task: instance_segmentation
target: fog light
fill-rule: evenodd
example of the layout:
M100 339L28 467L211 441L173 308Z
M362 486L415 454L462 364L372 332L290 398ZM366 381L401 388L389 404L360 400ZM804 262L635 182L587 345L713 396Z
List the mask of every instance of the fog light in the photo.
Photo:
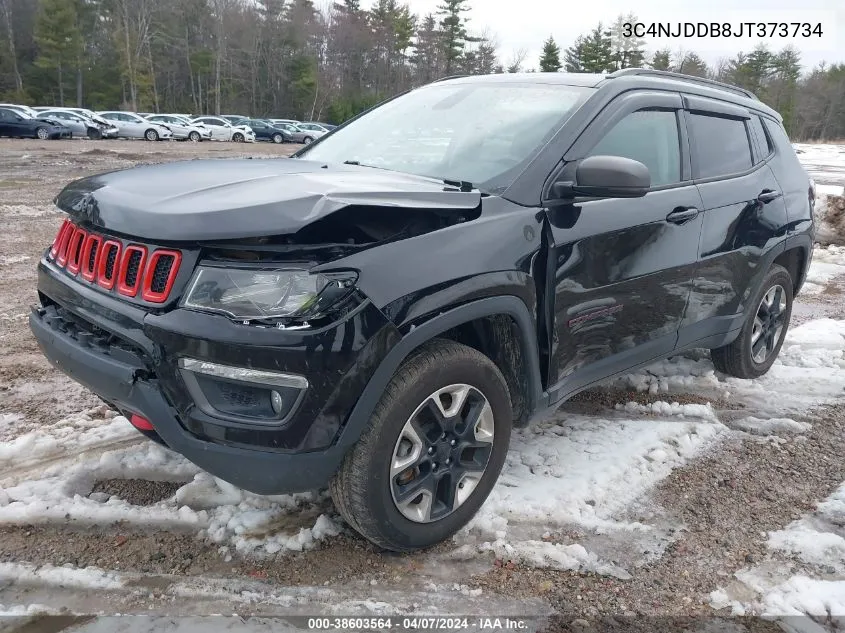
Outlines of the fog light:
M271 393L271 405L274 411L277 415L281 415L283 408L284 402L282 397L280 393L274 390Z

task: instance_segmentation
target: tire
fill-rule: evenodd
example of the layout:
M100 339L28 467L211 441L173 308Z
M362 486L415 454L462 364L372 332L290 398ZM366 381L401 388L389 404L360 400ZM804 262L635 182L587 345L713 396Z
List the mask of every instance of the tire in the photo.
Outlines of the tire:
M199 142L202 140L201 137L200 133L199 133L195 131L191 131L188 136L188 139L193 142Z
M38 127L36 130L36 137L40 140L48 140L50 135L47 129L43 127Z
M102 140L102 134L99 129L93 128L88 128L87 133L87 138L91 140Z
M236 143L241 143L245 142L245 138L243 134L239 133L235 133L232 137L232 141Z
M749 303L750 309L739 336L731 344L711 350L711 358L717 370L729 375L745 379L753 379L761 376L768 371L776 359L782 346L790 321L793 303L793 281L786 269L776 264L769 270L753 300ZM776 304L779 309L771 310Z
M147 141L159 141L159 135L157 131L153 129L149 129L145 132L144 136Z
M284 140L282 135L277 133L272 136L272 140L274 144L279 144L283 143Z
M312 137L308 136L306 136L303 140L303 144L307 145L312 143L314 139Z
M448 340L435 340L421 348L402 364L385 390L359 440L346 456L330 484L330 492L340 514L361 535L379 547L399 552L410 552L431 546L451 536L469 521L487 498L499 475L507 453L512 423L511 401L504 377L493 362L475 349ZM415 499L414 482L432 482L433 493L422 491ZM417 422L414 436L418 443L413 445L407 432L413 418ZM452 492L453 504L440 503L446 489ZM454 425L448 435L442 432L441 422L447 426ZM430 412L449 413L454 406L456 413L442 416ZM402 464L401 459L416 459ZM463 464L473 464L464 471Z

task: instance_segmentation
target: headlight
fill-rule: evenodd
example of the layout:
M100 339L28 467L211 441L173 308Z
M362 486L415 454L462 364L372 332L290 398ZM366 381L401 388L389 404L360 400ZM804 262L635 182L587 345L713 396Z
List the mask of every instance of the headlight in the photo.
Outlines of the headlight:
M351 274L331 275L311 274L304 270L282 269L226 268L201 266L196 270L181 304L185 308L224 314L235 320L243 321L298 317L304 318L317 316L321 310L348 294L354 286L355 276Z

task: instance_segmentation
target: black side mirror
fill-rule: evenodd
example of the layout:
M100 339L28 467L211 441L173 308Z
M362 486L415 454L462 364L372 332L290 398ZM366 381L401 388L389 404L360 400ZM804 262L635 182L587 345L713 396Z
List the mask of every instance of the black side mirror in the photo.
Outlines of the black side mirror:
M623 198L633 198L645 196L651 185L649 169L642 162L618 156L597 155L585 158L578 165L575 171L575 182L567 181L558 182L553 185L550 192L554 198L563 199L577 196Z

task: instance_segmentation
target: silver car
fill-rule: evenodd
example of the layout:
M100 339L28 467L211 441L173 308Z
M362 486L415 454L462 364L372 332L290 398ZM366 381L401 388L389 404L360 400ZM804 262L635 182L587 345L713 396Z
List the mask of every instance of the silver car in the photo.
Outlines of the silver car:
M146 116L149 121L165 125L171 130L174 139L183 140L189 140L195 142L199 142L203 140L207 140L211 138L211 131L201 123L192 123L177 115L157 114Z
M131 112L115 111L106 111L99 113L102 117L115 124L119 129L119 136L126 138L134 138L145 139L149 141L154 141L170 139L173 133L165 126L161 124L152 122L145 119L137 114Z
M293 140L300 143L309 144L315 140L323 136L329 132L329 130L315 123L299 123L294 126L297 130L297 132L293 134Z
M57 120L71 130L72 137L85 138L96 140L103 138L105 129L108 129L106 125L99 124L92 120L79 114L67 110L57 109L40 111L37 115L41 118L46 118Z

